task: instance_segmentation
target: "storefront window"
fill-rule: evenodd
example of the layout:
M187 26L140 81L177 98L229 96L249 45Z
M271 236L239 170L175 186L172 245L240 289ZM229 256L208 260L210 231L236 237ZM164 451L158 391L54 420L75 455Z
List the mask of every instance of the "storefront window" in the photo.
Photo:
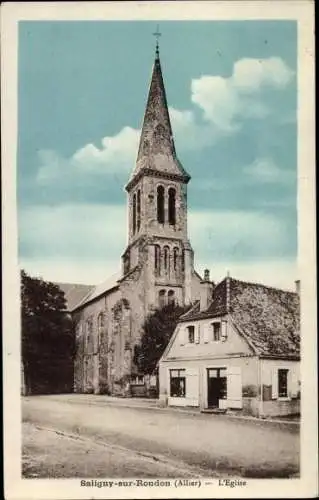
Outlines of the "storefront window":
M173 397L185 397L186 395L186 385L185 370L183 369L178 369L176 370L170 370L170 396Z

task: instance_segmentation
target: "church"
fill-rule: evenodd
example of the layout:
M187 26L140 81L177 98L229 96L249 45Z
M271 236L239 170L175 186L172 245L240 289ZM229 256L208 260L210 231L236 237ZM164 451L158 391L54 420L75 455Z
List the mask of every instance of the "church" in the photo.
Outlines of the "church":
M74 393L106 393L116 395L130 394L132 385L143 384L143 377L139 376L133 363L134 347L141 339L144 320L154 309L173 302L180 305L193 305L200 297L201 289L214 288L206 271L204 280L195 270L192 247L187 235L187 189L190 177L179 161L175 148L162 73L158 44L157 45L135 167L125 187L127 194L128 228L127 246L123 253L121 274L95 287L72 288L77 294L77 300L70 301L70 290L65 289L68 308L75 322L76 338L76 351L74 381Z

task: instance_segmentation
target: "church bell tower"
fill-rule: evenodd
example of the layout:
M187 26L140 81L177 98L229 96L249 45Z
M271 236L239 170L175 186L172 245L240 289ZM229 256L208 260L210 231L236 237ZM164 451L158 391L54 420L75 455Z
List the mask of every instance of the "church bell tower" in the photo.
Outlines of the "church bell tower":
M191 284L193 272L193 252L187 236L187 185L190 179L177 157L170 120L160 60L158 43L157 41L151 80L135 167L126 186L128 197L128 244L123 256L123 279L134 269L139 269L144 283L144 302L145 312L173 301L181 305L191 303Z

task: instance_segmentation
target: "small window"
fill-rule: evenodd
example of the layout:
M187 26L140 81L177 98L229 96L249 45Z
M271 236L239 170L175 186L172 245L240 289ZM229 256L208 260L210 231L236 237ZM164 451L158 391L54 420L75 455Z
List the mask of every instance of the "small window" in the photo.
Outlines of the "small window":
M169 290L168 293L168 304L174 304L175 302L175 292L173 290Z
M186 271L185 270L185 257L184 250L181 256L181 264L182 272Z
M92 320L90 319L88 319L86 323L86 329L85 342L85 346L87 349L91 349L92 345L93 338L92 335Z
M164 268L167 272L169 269L169 248L168 246L164 246Z
M186 385L185 370L183 369L177 369L175 370L170 370L170 396L173 397L185 397L186 395Z
M164 290L160 290L159 293L158 297L159 299L159 308L163 308L165 306L166 296L166 291Z
M100 313L98 317L98 331L100 332L102 328L103 330L104 324L104 314L102 313Z
M195 341L195 327L192 325L187 327L188 335L188 342L190 343L194 343Z
M216 341L220 341L221 335L221 326L220 322L216 323L213 323L213 340Z
M177 270L178 264L178 255L179 251L177 247L174 247L173 252L173 266L175 271Z
M159 245L155 245L155 250L154 261L155 259L154 265L155 269L159 274L160 270L160 247Z
M284 398L288 397L288 369L279 369L278 372L278 397L280 397Z
M130 252L127 252L124 257L124 262L123 260L124 266L124 274L128 273L130 270Z
M145 376L137 376L132 378L132 384L135 385L143 385L145 384L144 377Z

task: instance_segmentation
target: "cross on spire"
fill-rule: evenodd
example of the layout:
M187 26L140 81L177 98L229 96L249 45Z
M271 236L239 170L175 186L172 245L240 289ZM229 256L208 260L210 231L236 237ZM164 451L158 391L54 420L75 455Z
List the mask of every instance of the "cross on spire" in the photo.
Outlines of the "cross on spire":
M159 25L157 25L156 30L153 34L154 37L155 35L156 41L156 55L158 58L159 54L159 37L161 36L161 32L159 30Z

